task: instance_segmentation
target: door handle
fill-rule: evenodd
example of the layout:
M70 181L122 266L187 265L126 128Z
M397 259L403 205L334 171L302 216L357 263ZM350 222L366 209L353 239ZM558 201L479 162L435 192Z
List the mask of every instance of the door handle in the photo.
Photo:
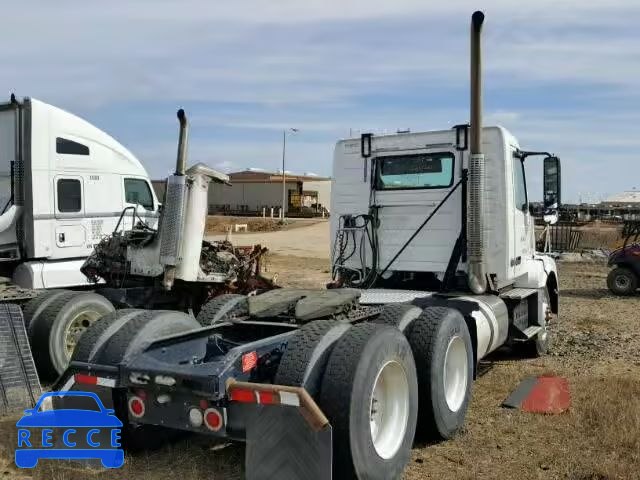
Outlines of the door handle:
M60 243L64 243L65 241L65 233L59 233L58 235L58 239Z

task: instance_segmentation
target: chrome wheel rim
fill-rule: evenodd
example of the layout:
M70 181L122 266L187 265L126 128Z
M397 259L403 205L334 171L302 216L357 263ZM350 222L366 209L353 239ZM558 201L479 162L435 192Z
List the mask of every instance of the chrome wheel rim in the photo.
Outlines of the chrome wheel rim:
M444 367L444 386L445 398L447 405L452 412L457 412L463 404L466 394L468 379L468 355L465 343L462 337L455 335L450 340L445 354Z
M543 330L539 333L541 342L547 342L548 332L548 326L552 319L553 315L550 304L550 300L548 292L545 288L543 292L542 304L542 308L544 313L544 323L542 326Z
M407 375L402 365L395 361L389 361L381 368L375 380L370 399L370 431L373 444L378 455L384 459L390 459L397 453L401 446L407 429L410 409L409 392L409 384Z
M64 335L65 347L65 353L68 359L70 358L74 350L81 335L97 320L103 315L95 310L84 310L75 315L68 323L65 329Z

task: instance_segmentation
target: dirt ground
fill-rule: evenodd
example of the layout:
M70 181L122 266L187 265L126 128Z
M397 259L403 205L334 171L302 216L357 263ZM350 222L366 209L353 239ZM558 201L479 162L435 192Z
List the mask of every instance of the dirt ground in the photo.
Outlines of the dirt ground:
M240 234L232 234L231 242L239 246L261 244L268 247L270 252L279 255L301 257L310 257L324 259L329 258L329 222L325 220L316 221L305 227L272 232L263 232ZM227 235L215 234L209 234L206 239L224 239Z
M543 359L521 360L500 351L482 364L482 374L476 382L464 432L454 440L430 445L414 445L411 462L406 470L405 480L432 479L558 479L585 480L640 479L640 295L633 298L615 298L605 288L606 267L593 263L561 263L560 267L561 287L560 317L553 326L554 342L551 354ZM236 444L223 449L207 438L190 437L164 447L158 451L127 456L124 467L116 471L92 471L58 461L42 461L33 471L22 471L13 465L13 447L16 443L15 417L0 421L0 478L27 478L69 480L88 478L99 480L117 478L157 479L171 477L183 480L204 478L215 479L242 479L243 447ZM555 416L532 415L502 408L500 404L525 376L550 373L567 377L571 386L573 405L569 412ZM269 274L278 273L278 283L291 286L320 287L329 279L327 259L272 255L267 264Z
M242 217L215 215L207 216L206 229L207 234L213 235L227 232L230 230L235 231L235 225L247 225L247 232L268 232L284 230L308 226L323 220L316 218L296 218L286 219L284 223L278 219L255 217Z

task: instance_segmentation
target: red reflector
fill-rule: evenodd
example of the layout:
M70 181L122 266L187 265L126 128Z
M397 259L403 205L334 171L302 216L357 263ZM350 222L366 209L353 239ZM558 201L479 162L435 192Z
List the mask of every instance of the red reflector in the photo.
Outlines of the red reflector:
M233 389L231 392L231 400L246 403L256 403L256 398L255 393L251 390L237 389Z
M205 423L208 428L214 431L218 431L222 426L223 421L222 420L222 415L215 409L209 409L205 411L204 418Z
M97 385L98 381L98 377L84 374L75 374L75 380L77 383L84 384Z
M208 402L205 400L200 400L199 404L200 408L204 410L208 408Z
M136 397L132 397L129 401L129 410L133 416L139 418L143 416L145 411L145 407L144 403L140 398Z
M277 400L275 393L271 392L258 391L259 404L274 404L278 403Z
M243 374L251 370L257 366L257 361L258 359L256 350L251 352L247 353L242 356L242 366Z

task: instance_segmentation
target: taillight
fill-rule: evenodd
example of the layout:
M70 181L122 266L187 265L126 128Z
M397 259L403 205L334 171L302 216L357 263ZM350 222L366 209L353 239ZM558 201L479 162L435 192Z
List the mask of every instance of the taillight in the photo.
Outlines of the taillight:
M191 408L189 411L189 420L192 426L196 427L200 427L202 425L203 421L203 415L201 411L199 409L195 408Z
M204 411L204 423L210 430L215 431L219 431L223 424L223 419L221 413L217 410L213 408L210 408Z
M139 418L143 416L145 412L145 405L143 400L140 397L134 396L128 400L129 411L134 417Z

